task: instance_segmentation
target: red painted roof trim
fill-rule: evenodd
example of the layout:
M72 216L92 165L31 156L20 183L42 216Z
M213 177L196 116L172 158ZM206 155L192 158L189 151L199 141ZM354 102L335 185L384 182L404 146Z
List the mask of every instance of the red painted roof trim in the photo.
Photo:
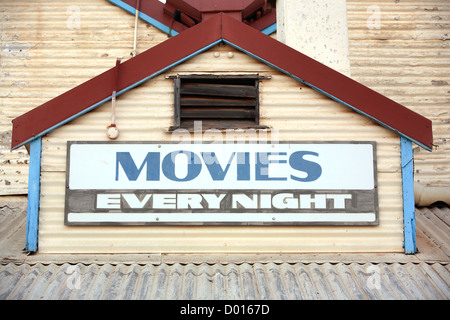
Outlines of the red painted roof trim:
M314 60L270 37L226 15L221 13L148 50L121 64L119 73L118 92L146 80L171 66L179 63L221 40L276 68L332 98L373 119L382 125L417 143L428 150L432 150L432 130L431 121L365 86ZM88 111L93 107L110 99L113 89L115 67L13 120L12 148L14 149L29 142L35 137L41 136L67 121Z
M188 14L187 19L193 18L201 22L204 14L210 15L229 10L242 10L240 15L243 19L248 18L252 11L263 5L264 0L252 1L248 1L244 3L240 0L233 4L228 0L225 1L218 6L214 7L215 3L207 1L201 12L198 8L191 5L189 1L175 0L166 1L166 4L162 3L158 0L143 0L139 2L139 11L157 21L163 25L179 33L180 33L189 28L187 26L173 19L167 11L171 8L174 10L177 9L182 9L184 14ZM248 25L260 31L261 31L275 24L276 24L276 9L267 9L259 19L248 22ZM121 2L133 8L137 8L137 0L122 0L118 1L109 1L117 5L117 2ZM246 3L248 7L243 7Z
M111 97L115 80L115 67L66 92L13 120L12 141L12 150L26 143L31 139L41 135L57 125L83 112L88 108L102 101ZM221 39L221 16L217 16L185 31L179 36L173 37L121 64L119 70L119 77L117 85L117 93L125 89L171 65Z
M373 119L383 125L409 138L427 149L431 149L433 144L432 129L432 122L428 119L352 79L272 38L245 26L224 15L222 20L223 38L238 48L268 63L332 98Z

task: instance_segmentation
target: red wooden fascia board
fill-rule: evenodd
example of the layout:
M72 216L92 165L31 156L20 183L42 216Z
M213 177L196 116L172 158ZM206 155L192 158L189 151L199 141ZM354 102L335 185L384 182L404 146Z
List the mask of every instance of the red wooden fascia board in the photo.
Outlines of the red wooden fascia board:
M65 123L70 119L82 114L97 104L111 98L115 83L115 66L107 71L60 95L20 116L13 120L13 124L11 148L15 149L36 137L42 135L50 129ZM133 86L145 79L160 72L168 67L179 63L190 56L216 42L221 40L221 16L217 16L193 27L180 34L165 41L130 59L119 66L119 74L117 84L117 93Z
M223 15L222 20L222 36L225 41L267 63L296 78L333 99L340 102L373 119L382 125L387 127L412 140L430 151L433 145L432 128L431 120L424 117L388 98L340 73L266 35L233 19Z

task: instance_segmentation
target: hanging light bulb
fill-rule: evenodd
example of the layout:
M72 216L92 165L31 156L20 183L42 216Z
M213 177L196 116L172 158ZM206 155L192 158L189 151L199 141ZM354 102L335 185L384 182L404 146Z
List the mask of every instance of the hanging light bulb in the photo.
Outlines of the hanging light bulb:
M119 131L115 124L111 124L111 125L107 127L107 134L108 138L113 140L118 138L119 135Z

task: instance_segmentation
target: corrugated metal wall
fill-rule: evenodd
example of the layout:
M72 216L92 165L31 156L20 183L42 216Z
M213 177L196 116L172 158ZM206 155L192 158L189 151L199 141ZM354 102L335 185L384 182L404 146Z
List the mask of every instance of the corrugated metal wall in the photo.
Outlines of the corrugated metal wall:
M28 158L25 148L10 152L11 123L12 119L114 66L116 57L129 58L133 47L134 17L104 0L74 0L66 3L50 0L35 2L16 0L12 2L0 1L1 53L0 76L0 194L25 194L27 190ZM450 3L444 0L404 1L382 0L347 0L351 67L353 78L433 120L434 142L438 147L432 154L423 150L415 154L416 180L426 184L441 185L450 185L450 121L449 80L450 54L449 48L450 20ZM167 39L166 35L140 21L138 29L138 52ZM379 11L380 29L373 28Z
M273 78L262 83L262 123L281 128L280 138L288 140L324 140L334 138L379 141L379 171L381 226L376 228L270 228L275 243L266 240L266 228L123 228L77 228L75 233L67 233L69 228L62 226L64 199L65 140L103 139L110 117L108 104L56 131L44 140L42 203L40 234L40 249L44 252L73 251L75 247L84 252L94 252L100 249L106 252L127 251L131 248L146 251L185 251L193 245L203 245L205 251L237 251L256 250L263 247L270 251L279 251L279 243L285 244L285 251L402 251L401 188L399 184L399 142L397 136L339 105L331 102L298 83L239 53L230 59L226 53L232 49L223 46L220 57L214 57L215 48L170 72L195 72L228 71L270 73ZM2 38L0 131L2 139L0 178L1 194L25 193L28 168L26 150L8 151L12 119L114 66L116 57L129 58L133 43L134 18L106 1L79 0L63 3L49 0L36 3L18 0L13 2L1 2L0 10ZM396 1L349 1L348 8L352 77L433 120L435 141L440 148L432 153L424 151L416 153L416 179L429 183L450 184L449 154L448 55L449 6L447 1L400 2ZM172 82L161 76L119 98L117 120L123 140L168 140L165 129L172 124ZM140 21L138 36L138 52L167 39L166 35ZM380 7L381 29L368 29L367 21L371 14L366 11L372 4ZM293 119L295 115L301 118L301 127ZM102 241L92 241L94 236L100 237ZM383 233L382 248L379 240Z
M450 186L450 40L450 2L446 0L402 1L384 0L347 0L351 70L352 77L379 92L432 120L435 148L432 153L422 150L415 154L415 180L425 184L440 186Z
M31 109L36 107L86 81L114 66L117 57L128 59L133 48L134 28L134 17L105 0L85 0L63 1L50 0L34 1L23 0L7 1L1 0L0 7L1 51L0 74L0 195L11 194L27 194L28 154L24 147L10 152L11 136L11 120ZM166 35L140 21L137 51L142 51L167 39Z
M108 103L43 137L41 210L40 214L39 251L45 253L78 252L82 253L109 252L192 252L203 253L226 252L232 253L261 252L401 252L403 240L401 181L399 146L399 137L394 133L375 124L370 120L327 98L287 76L228 46L215 47L136 88L119 97L117 101L117 124L121 134L118 140L171 140L172 136L166 131L173 123L173 81L165 77L180 73L223 72L256 73L273 76L270 80L262 80L260 87L260 96L262 117L261 123L279 131L279 140L374 140L378 141L378 172L381 222L379 227L227 227L215 226L187 227L67 227L63 225L66 145L66 140L105 140L106 127L109 123L111 107Z

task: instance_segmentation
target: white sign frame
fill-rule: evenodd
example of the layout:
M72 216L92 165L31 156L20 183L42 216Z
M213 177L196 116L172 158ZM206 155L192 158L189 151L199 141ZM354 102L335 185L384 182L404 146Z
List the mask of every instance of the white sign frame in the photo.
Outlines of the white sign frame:
M370 141L315 141L311 142L295 141L273 143L206 143L152 142L68 141L67 146L66 196L65 225L379 225L378 208L376 142ZM148 167L156 168L157 163L159 168L151 171ZM173 167L164 165L172 161ZM262 173L256 177L257 168ZM181 149L185 153L176 153ZM189 162L189 155L194 162Z

